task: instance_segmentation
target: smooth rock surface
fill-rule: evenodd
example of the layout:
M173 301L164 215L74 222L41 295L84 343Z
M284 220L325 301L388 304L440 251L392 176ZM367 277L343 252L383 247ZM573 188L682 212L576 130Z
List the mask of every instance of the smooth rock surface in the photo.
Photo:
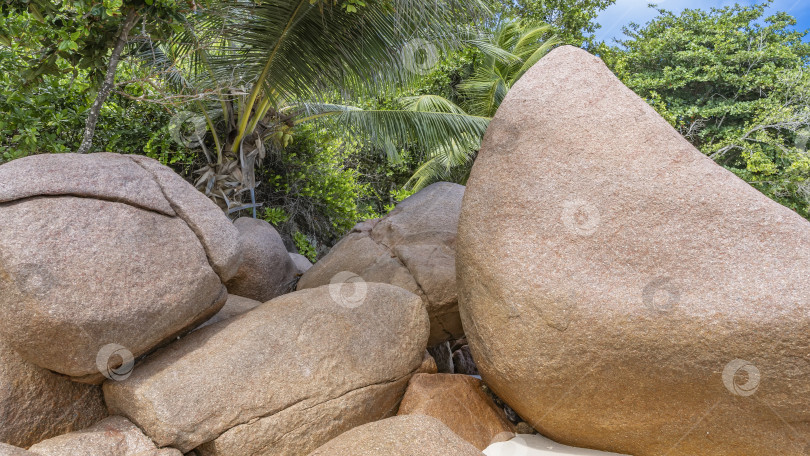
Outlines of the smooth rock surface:
M131 422L121 416L111 416L89 428L49 439L32 446L29 451L42 456L181 456L182 454L179 450L168 448L160 449Z
M301 254L295 253L290 252L289 255L296 267L298 274L302 274L309 270L313 265L313 264L308 258Z
M458 314L458 301L456 289L455 244L458 217L465 188L457 184L441 182L429 186L401 202L385 217L360 223L327 254L302 276L298 284L299 290L342 281L361 279L370 282L382 282L399 286L422 297L426 304L431 320L430 346L453 337L462 337L463 331Z
M504 414L481 389L482 383L477 378L458 374L420 374L414 375L411 379L398 411L398 415L411 415L418 414L430 416L438 419L458 435L482 451L495 441L505 440L514 437L514 427L506 419Z
M292 290L297 268L285 247L281 237L272 225L265 221L246 217L235 220L234 225L239 230L240 248L242 262L236 275L226 284L229 293L241 296L261 302L265 302Z
M255 300L234 295L228 295L225 305L221 308L219 312L197 328L197 330L223 320L226 320L242 314L262 304L263 303Z
M19 355L6 344L0 341L0 441L20 447L27 447L48 438L89 426L105 418L107 414L100 387L76 383L64 377L24 361Z
M0 166L0 180L15 184L0 186L0 308L5 316L0 324L0 334L24 359L37 365L88 382L101 382L108 367L96 359L110 343L119 345L137 357L208 319L224 304L226 294L222 282L230 277L239 261L237 231L216 206L169 169L148 158L110 154L44 154L22 158Z
M394 417L357 427L330 441L308 455L311 456L437 456L483 456L480 451L457 435L440 421L434 418L422 415L407 415Z
M560 444L540 435L534 434L522 434L516 436L508 441L494 443L482 452L487 456L556 456L560 455L571 456L623 456L616 453L610 453L588 449L572 447Z
M199 454L236 456L258 454L291 455L305 454L352 427L393 415L411 375L421 364L429 330L428 316L420 298L400 288L385 284L365 283L361 285L362 299L348 303L341 300L340 285L304 290L279 297L239 316L205 327L152 355L124 381L104 383L105 400L111 411L128 417L161 446L171 446L186 452L196 447Z
M459 226L457 259L462 319L476 364L486 384L538 431L561 443L643 456L774 454L804 456L810 436L810 358L810 222L777 204L697 151L646 103L622 84L598 58L571 46L556 48L526 73L510 91L488 129L468 183Z

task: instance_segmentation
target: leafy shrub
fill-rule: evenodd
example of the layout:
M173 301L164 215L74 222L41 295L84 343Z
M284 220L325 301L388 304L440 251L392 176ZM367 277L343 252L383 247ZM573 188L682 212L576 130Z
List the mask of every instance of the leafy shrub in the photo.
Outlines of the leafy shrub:
M375 195L370 184L362 182L354 158L359 146L353 141L338 137L326 130L312 125L300 126L296 133L294 142L284 149L270 148L262 166L257 171L257 181L259 185L256 190L257 201L265 204L261 217L277 226L283 236L298 238L304 246L303 238L308 238L308 244L322 250L335 243L359 221L379 216L373 204L366 202Z
M293 235L293 240L297 249L298 249L299 253L307 258L312 262L315 262L317 259L317 252L315 247L310 241L303 233L296 231Z

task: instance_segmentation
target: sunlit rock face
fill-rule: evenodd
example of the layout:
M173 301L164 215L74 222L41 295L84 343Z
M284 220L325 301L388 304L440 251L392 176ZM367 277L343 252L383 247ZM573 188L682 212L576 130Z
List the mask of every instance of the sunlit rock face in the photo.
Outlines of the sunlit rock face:
M493 391L537 430L561 443L640 456L662 455L803 454L810 435L810 279L810 223L792 211L777 204L697 151L646 103L623 85L598 58L574 47L560 47L538 62L510 91L490 125L467 186L458 229L457 263L461 319L479 372Z

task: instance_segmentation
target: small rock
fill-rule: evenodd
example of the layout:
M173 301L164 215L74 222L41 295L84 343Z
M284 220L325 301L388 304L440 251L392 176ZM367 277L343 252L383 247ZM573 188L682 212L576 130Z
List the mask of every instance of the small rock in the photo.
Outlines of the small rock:
M464 345L454 352L452 357L455 373L469 375L479 375L475 362L473 359L468 345Z
M296 268L298 274L302 274L309 270L313 265L313 264L308 258L301 254L295 253L290 252L289 255L293 262Z
M426 349L422 363L415 373L436 374L438 371L437 366L435 361L428 351Z
M468 344L466 337L462 337L464 338L457 339L451 342L450 350L454 353L456 351Z
M421 414L437 418L462 438L482 450L491 444L496 437L504 433L508 434L507 438L512 438L514 431L512 424L507 421L503 413L482 390L482 381L470 376L455 374L416 374L411 379L397 415Z
M86 455L99 456L181 456L182 454L179 450L167 448L160 449L132 423L128 420L119 416L111 416L86 429L66 434L43 441L30 447L29 451L42 456L82 456Z
M450 342L443 342L439 344L428 348L428 352L434 359L439 373L445 373L450 374L455 373L455 370L452 353L450 350Z
M535 429L530 425L523 421L519 421L515 426L515 433L518 434L533 434L537 433Z
M469 443L462 439L440 421L434 418L422 415L406 415L394 417L360 426L342 434L314 451L309 456L469 456L482 456L481 452Z
M255 300L261 302L265 302L292 290L297 269L296 265L285 247L281 237L272 225L265 221L246 217L235 220L234 225L238 230L242 262L235 276L226 283L229 293Z

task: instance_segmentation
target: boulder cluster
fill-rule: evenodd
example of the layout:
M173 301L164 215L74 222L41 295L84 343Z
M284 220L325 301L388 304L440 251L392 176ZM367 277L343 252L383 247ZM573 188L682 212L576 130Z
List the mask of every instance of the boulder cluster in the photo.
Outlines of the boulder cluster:
M261 456L500 456L630 454L638 456L808 455L810 447L810 222L767 198L698 152L645 102L620 83L597 57L568 46L556 49L530 69L509 92L486 133L467 186L438 182L409 197L383 218L361 222L316 264L288 249L271 224L247 217L231 222L220 209L170 169L147 157L110 154L33 155L0 167L0 456Z

